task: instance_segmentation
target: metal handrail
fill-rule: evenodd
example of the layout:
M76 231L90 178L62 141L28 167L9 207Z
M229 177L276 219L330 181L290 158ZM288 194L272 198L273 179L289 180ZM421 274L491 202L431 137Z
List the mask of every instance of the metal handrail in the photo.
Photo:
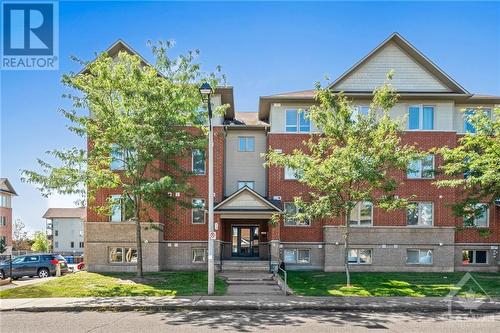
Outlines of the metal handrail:
M219 272L222 272L223 270L223 263L224 247L224 242L220 242L220 265Z
M279 274L280 270L281 271L283 272L283 276L284 286L283 285L284 296L287 296L288 289L287 276L287 271L283 268L281 267L282 262L280 259L278 262L277 268L274 274L280 275Z

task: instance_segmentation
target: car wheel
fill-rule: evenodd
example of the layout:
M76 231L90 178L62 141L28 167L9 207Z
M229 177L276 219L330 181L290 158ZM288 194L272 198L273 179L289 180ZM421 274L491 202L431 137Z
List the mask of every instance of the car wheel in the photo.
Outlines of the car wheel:
M3 270L0 270L0 279L3 279L1 280L5 279L5 275Z
M45 278L50 276L50 273L48 269L46 268L40 268L38 271L38 277L41 278Z

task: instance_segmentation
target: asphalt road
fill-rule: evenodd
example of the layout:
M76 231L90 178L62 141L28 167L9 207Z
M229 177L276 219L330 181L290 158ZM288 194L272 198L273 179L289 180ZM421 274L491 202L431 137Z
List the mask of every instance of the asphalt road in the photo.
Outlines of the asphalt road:
M497 332L500 325L500 314L475 317L464 315L456 316L451 319L442 314L420 313L357 313L314 311L303 312L253 311L179 311L177 312L151 313L139 312L52 312L48 313L6 312L0 313L0 332L73 332L176 332L304 332L311 333L334 332L430 332L434 333L445 332Z

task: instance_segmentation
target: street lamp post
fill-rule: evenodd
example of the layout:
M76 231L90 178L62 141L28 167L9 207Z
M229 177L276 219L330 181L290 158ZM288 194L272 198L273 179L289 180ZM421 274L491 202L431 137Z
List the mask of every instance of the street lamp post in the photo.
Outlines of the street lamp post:
M214 295L215 279L215 265L214 261L215 251L215 237L213 237L215 232L214 223L214 214L213 210L214 204L214 185L213 162L213 128L212 119L211 96L213 91L209 83L204 83L200 86L199 90L203 100L207 102L208 111L209 127L208 157L208 235L208 295Z

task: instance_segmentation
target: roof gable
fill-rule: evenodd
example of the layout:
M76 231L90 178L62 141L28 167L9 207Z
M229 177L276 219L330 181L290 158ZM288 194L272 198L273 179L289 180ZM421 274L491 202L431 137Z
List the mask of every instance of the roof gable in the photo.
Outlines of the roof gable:
M331 84L330 88L335 91L356 92L371 92L377 87L385 83L386 74L393 69L394 73L392 84L398 92L423 92L469 94L468 92L437 66L396 32L388 38Z
M11 194L12 195L17 196L17 194L13 187L10 183L7 178L0 178L0 192L5 193Z
M245 186L215 206L214 209L217 211L239 211L243 210L248 211L275 211L279 212L282 210L274 204L251 189Z

